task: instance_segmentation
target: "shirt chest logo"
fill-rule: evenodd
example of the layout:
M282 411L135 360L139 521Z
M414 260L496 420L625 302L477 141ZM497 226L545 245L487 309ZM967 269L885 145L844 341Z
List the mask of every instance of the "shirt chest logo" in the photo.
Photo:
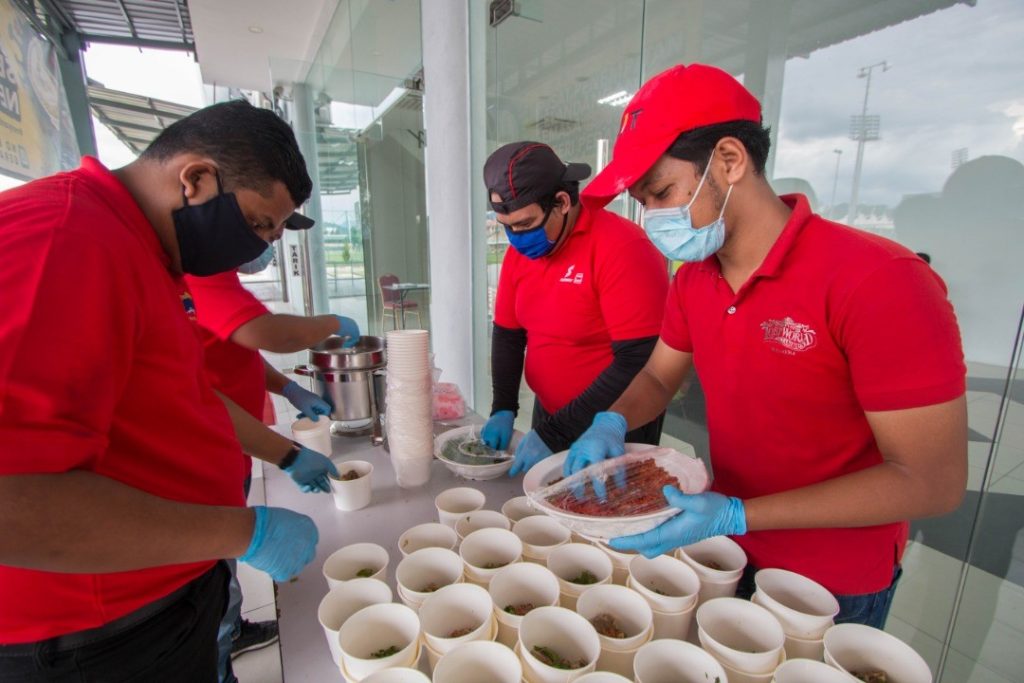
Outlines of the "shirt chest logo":
M576 267L574 263L573 265L569 266L564 275L560 278L559 282L579 285L583 283L584 277L584 273L574 273Z
M193 322L197 322L196 308L192 297L190 293L186 292L180 295L184 310L188 318Z
M777 351L791 355L809 350L817 344L817 333L809 325L797 322L788 316L780 320L772 319L764 321L760 326L764 333L763 341Z

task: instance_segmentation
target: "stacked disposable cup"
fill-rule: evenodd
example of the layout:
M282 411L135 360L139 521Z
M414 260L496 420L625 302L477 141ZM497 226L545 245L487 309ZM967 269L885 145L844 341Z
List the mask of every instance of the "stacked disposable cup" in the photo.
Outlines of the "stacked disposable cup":
M856 683L857 679L843 671L821 662L807 659L789 659L774 671L773 683Z
M460 547L459 553L463 561L465 577L467 581L486 588L495 574L503 567L521 561L522 551L522 541L509 530L497 528L484 528L473 532L466 536Z
M430 464L433 458L432 387L432 367L429 357L429 333L425 330L395 330L387 333L387 391L386 422L390 453L399 486L409 488L425 485L430 477Z
M561 606L571 610L575 609L579 597L588 587L610 583L612 574L612 563L608 556L596 547L590 545L577 543L567 543L557 547L548 555L547 566L558 578L561 593L560 602ZM579 583L574 580L581 577L585 571L595 578L593 583Z
M475 641L491 641L496 637L497 627L489 594L483 587L462 583L447 586L428 597L420 609L420 615L425 646L430 666L435 667L439 659L463 644Z
M394 667L414 667L419 658L420 648L420 621L415 611L403 605L391 603L371 605L355 613L341 627L338 640L342 658L342 672L348 680L360 681L378 671ZM382 657L377 653L392 647L398 651L394 654Z
M324 455L330 457L332 452L331 435L331 420L322 417L315 421L307 417L303 417L293 422L291 429L295 441L308 448Z
M330 589L356 578L372 578L387 582L388 576L387 572L389 561L389 555L383 547L372 543L356 543L341 548L333 553L325 560L322 571Z
M526 496L519 496L508 500L501 506L501 512L514 523L530 516L536 516L544 514L532 506Z
M650 606L637 592L619 585L607 584L592 587L582 593L577 603L577 613L592 623L603 615L609 615L624 635L620 638L598 633L601 649L597 665L597 670L613 672L625 676L632 676L635 653L640 647L650 641L653 633L653 615Z
M556 548L569 542L571 537L571 532L557 521L544 515L526 517L518 521L513 525L512 530L523 542L523 552L524 560L541 564L546 564L548 556Z
M698 606L711 599L721 597L733 597L747 562L746 554L736 542L725 536L715 536L677 550L677 557L691 566L700 578L701 585Z
M477 683L484 681L491 683L519 683L522 677L522 667L514 652L508 648L496 643L484 641L475 641L462 644L443 656L435 668L433 682L438 683Z
M404 604L418 611L424 602L433 594L442 588L463 581L463 567L461 557L453 551L448 549L432 547L418 550L403 558L396 568L395 575L399 596Z
M637 683L710 683L729 680L724 670L717 660L708 653L693 644L671 639L650 641L639 649L634 660L634 678Z
M435 499L435 505L440 523L454 529L458 520L467 513L482 509L486 501L486 496L480 490L470 487L457 487L448 489L439 494Z
M837 600L827 589L808 578L790 571L775 568L759 570L755 576L756 590L750 601L763 607L773 614L781 625L786 637L785 647L787 659L801 658L821 661L824 653L824 634L834 624L833 620L840 608Z
M559 585L557 577L547 568L537 564L523 562L509 565L499 570L493 577L488 587L498 625L497 640L508 647L514 647L518 639L518 632L523 616L506 611L507 606L531 605L535 608L545 606L557 606L559 602Z
M897 638L881 630L861 624L845 623L829 628L824 637L824 662L847 673L866 671L885 671L889 680L901 683L932 683L933 679L929 666L915 650Z
M626 552L615 550L605 543L594 541L594 545L599 548L608 555L612 562L613 566L613 575L612 582L621 585L626 585L629 573L629 564L639 554L635 552Z
M562 607L540 607L526 614L520 626L519 639L516 648L523 666L526 680L538 683L566 683L594 670L601 652L600 640L592 624L578 614ZM565 659L584 664L576 669L559 669L545 663L535 655L535 647L551 649Z
M772 614L763 608L746 600L725 597L711 599L698 608L696 616L700 645L726 668L730 681L735 680L764 683L770 680L774 671L785 658L784 647L784 634L781 626Z
M393 593L386 583L376 579L358 578L344 583L330 590L321 601L318 610L318 618L326 637L333 661L340 666L341 662L341 653L338 641L338 632L347 619L360 610L374 604L391 603Z
M630 563L627 585L645 599L653 611L654 639L671 639L686 640L690 632L693 618L696 610L700 585L699 578L690 566L678 559L665 555L650 559L637 555Z
M507 530L511 530L511 521L501 513L491 510L478 510L466 513L459 518L456 523L455 529L460 541L474 531L486 528L498 528Z
M399 549L403 556L407 556L412 553L423 548L436 547L451 550L455 550L459 542L459 538L453 529L445 525L434 522L428 522L409 528L399 537L398 544Z

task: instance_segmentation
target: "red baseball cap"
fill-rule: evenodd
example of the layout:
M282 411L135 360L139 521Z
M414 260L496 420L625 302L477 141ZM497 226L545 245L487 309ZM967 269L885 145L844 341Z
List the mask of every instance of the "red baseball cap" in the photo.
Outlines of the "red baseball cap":
M681 133L705 126L739 120L761 123L761 108L757 99L730 74L716 67L700 64L674 66L648 80L631 99L623 114L611 161L587 186L580 195L590 204L603 206L640 179L667 150Z

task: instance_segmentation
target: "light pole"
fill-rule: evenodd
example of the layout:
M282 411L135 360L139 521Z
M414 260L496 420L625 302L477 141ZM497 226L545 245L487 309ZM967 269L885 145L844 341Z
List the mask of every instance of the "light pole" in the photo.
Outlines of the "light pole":
M830 218L838 218L834 215L835 211L835 203L839 169L841 156L843 152L841 149L836 148L832 150L836 157L836 161L830 207Z
M859 198L859 189L863 160L865 142L879 139L880 117L876 115L869 118L867 112L872 73L875 68L881 67L883 72L888 71L890 67L884 59L883 61L860 68L857 77L866 79L865 95L861 114L852 116L850 137L858 142L850 204L847 217L847 221L852 224L856 218Z

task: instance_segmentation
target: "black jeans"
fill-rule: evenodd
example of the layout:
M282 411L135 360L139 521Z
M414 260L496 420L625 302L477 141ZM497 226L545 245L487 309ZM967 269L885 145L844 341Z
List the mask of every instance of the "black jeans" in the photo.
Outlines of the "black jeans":
M106 638L74 649L59 650L52 639L28 645L0 646L0 681L7 683L49 682L72 683L108 683L132 681L142 683L217 683L217 629L226 606L229 573L224 562L218 562L215 567L190 583L181 597L153 616Z

